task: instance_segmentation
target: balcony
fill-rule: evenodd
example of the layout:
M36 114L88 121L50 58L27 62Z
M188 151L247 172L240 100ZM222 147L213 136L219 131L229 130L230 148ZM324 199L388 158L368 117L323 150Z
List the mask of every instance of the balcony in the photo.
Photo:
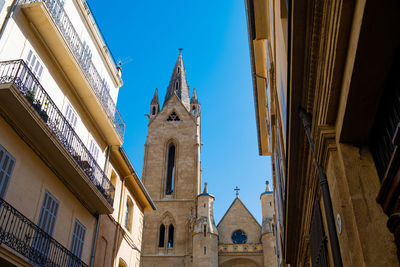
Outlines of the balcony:
M103 171L62 113L52 100L23 60L0 62L0 110L3 116L16 131L77 197L89 211L100 214L111 213L115 189Z
M0 198L0 243L15 251L28 259L30 263L36 266L61 266L88 267L88 265L83 262L66 248L59 243L35 224L4 200Z
M73 85L76 92L90 112L95 122L103 132L108 143L112 145L122 145L124 135L125 125L122 118L117 109L115 104L110 95L107 87L92 61L90 53L77 33L70 20L59 1L55 0L46 1L44 0L21 0L20 4L22 11L28 19L35 27L53 54Z

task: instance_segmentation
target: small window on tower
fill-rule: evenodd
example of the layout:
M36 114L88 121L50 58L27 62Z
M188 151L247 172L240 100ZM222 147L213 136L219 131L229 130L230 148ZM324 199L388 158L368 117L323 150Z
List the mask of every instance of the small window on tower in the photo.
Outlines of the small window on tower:
M167 120L168 121L180 121L180 119L178 115L174 112L172 112L169 116Z
M179 89L179 81L176 81L175 88L176 90Z
M152 110L152 115L155 115L156 111L156 107L153 107Z
M194 105L192 108L192 114L195 115L196 111L196 109Z
M180 68L178 67L177 72L179 75L180 71Z

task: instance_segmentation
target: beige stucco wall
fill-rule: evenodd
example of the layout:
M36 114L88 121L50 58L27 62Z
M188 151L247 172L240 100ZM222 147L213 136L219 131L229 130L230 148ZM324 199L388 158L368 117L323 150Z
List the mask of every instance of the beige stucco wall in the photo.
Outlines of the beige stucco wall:
M5 198L5 200L31 220L37 224L44 195L46 190L54 196L59 202L59 207L55 225L53 237L69 250L70 246L75 219L78 219L86 228L86 233L82 256L84 262L89 263L96 222L95 217L86 210L78 200L65 186L49 168L42 161L26 144L4 120L0 116L0 143L16 160L14 169Z
M117 170L110 162L108 172L112 178L111 180L116 188L113 206L114 210L113 214L101 216L94 266L118 266L120 260L133 267L139 266L140 262L142 241L143 221L144 214L143 210L136 198L130 183L129 178L124 178L124 182ZM126 206L126 202L128 198L132 201L133 207L131 226L131 230L128 230L125 226Z

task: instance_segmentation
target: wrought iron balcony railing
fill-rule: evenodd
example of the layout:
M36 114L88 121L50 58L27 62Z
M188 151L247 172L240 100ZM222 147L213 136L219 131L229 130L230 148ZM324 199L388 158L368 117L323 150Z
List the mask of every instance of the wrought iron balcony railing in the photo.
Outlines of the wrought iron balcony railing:
M91 59L91 52L80 38L65 11L62 4L57 0L21 0L19 4L24 4L38 2L43 2L46 6L53 19L67 42L75 57L78 61L91 85L102 104L108 116L113 123L114 126L122 140L123 140L125 128L125 124L110 95L109 89L95 67Z
M67 152L68 152L90 180L97 188L100 192L111 205L113 205L114 187L87 148L76 133L70 124L39 82L23 60L16 60L12 61L0 62L0 84L13 83L25 97L30 104L36 111L49 128L58 139Z
M88 265L83 262L79 258L49 235L38 226L0 197L0 243L5 245L11 249L26 257L34 266L50 266L59 267L63 266L78 267L88 267Z

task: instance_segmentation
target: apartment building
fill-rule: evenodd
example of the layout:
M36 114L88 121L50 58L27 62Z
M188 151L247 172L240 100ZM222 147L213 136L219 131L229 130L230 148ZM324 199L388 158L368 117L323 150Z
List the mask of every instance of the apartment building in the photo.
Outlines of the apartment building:
M263 156L271 156L272 170L273 191L275 206L275 211L273 228L276 242L275 247L277 266L285 266L282 243L285 234L284 215L285 185L286 181L285 176L286 145L287 135L287 67L288 55L287 51L288 47L288 10L286 1L246 0L246 9L250 54L256 119L259 154Z
M110 155L110 164L107 173L115 187L114 204L114 210L112 214L105 214L100 216L99 232L98 233L94 266L135 267L140 266L140 261L142 253L142 235L144 223L144 215L145 211L154 211L156 208L149 194L140 179L127 155L123 148L119 147L112 147Z
M144 209L154 209L137 176L127 179L130 188L124 196L130 194L129 202L120 203L120 189L119 174L123 178L133 174L124 164L130 167L128 158L116 157L114 151L118 151L123 142L125 125L116 107L119 89L122 85L121 72L115 63L87 4L84 0L28 0L12 1L2 0L0 4L1 33L0 46L0 240L0 265L10 264L18 266L93 266L96 246L102 243L97 241L102 215L126 214L126 207L130 210L135 209L129 220L140 220ZM135 225L133 236L141 239L141 224Z
M395 266L399 265L400 239L399 201L400 197L399 166L399 112L400 89L399 82L400 30L397 26L399 3L395 1L306 1L246 0L254 92L260 150L261 155L271 155L272 161L276 207L277 238L277 251L281 250L281 264L296 266Z

